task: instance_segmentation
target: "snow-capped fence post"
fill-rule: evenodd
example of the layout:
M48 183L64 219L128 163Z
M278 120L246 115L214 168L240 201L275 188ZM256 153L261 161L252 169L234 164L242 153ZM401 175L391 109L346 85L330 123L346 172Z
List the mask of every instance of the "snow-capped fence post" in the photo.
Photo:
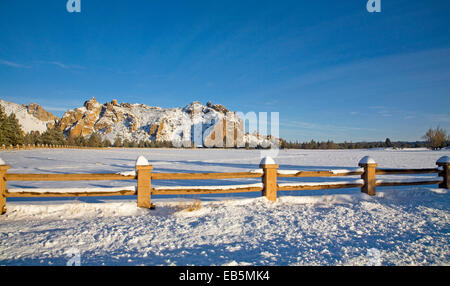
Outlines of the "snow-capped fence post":
M364 181L364 185L361 187L361 191L373 197L376 193L376 182L375 178L376 174L376 168L378 164L376 163L374 159L368 156L365 156L360 160L359 165L360 167L364 168L364 172L361 176L361 177Z
M272 201L276 201L277 199L277 170L279 166L271 157L266 157L261 160L259 167L263 169L263 174L264 172L263 178L262 176L263 187L262 195L266 197L268 200Z
M139 156L136 161L137 185L137 206L143 208L152 208L151 199L151 173L153 166L149 164L148 160L143 156Z
M6 180L6 176L7 170L11 167L8 165L6 165L4 161L0 158L0 215L3 215L6 211L6 207L5 209L6 203L6 185L7 187Z
M440 158L439 158L436 163L440 169L441 167L442 169L443 170L439 170L439 176L443 177L443 179L442 183L439 184L439 188L442 188L449 189L450 183L450 157L448 156L444 156Z

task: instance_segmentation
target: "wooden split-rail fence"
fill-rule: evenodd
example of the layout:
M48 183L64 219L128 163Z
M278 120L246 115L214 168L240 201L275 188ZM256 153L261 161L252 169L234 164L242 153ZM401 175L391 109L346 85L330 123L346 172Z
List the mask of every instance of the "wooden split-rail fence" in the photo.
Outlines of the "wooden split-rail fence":
M25 144L7 145L3 144L1 147L2 152L3 151L13 151L24 150L45 149L97 149L107 149L112 147L99 147L77 146L68 145L46 144Z
M417 169L389 169L377 168L377 163L371 158L367 156L361 159L359 163L359 168L342 170L318 171L304 171L278 170L279 166L271 158L265 157L259 165L260 169L246 172L211 173L153 173L153 166L141 155L136 162L135 172L96 174L28 174L8 173L9 166L0 159L0 210L3 215L6 211L6 199L14 197L70 197L93 196L110 196L137 195L137 206L143 208L155 208L150 199L154 195L178 195L259 192L270 201L277 201L277 191L313 190L347 188L360 188L363 193L372 196L376 195L376 187L383 186L428 185L437 184L441 188L449 189L450 175L450 159L447 155L442 157L436 162L437 168ZM61 189L54 191L50 189L7 189L7 181L90 181L92 180L137 180L137 185L132 187L114 188L103 190L82 188L77 191ZM188 186L152 187L152 180L192 180L227 179L239 179L242 178L261 178L262 182L248 185L218 186ZM303 182L295 183L277 183L277 178L327 177L348 176L356 176L361 176L361 179L345 182L340 181L332 182L308 183ZM437 174L437 177L395 181L377 180L375 175L401 175L404 174Z

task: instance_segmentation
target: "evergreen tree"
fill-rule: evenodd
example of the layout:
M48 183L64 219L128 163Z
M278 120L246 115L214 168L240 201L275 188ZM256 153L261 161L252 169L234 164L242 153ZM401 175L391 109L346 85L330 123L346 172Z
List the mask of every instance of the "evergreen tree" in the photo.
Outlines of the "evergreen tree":
M140 140L138 144L138 147L141 148L145 148L146 146L146 141L144 140Z
M130 147L130 141L127 139L123 140L123 144L122 142L123 147L127 148Z
M40 131L32 131L28 133L24 136L24 144L28 145L29 144L33 145L40 144L41 144L41 136L39 132Z
M115 139L113 146L116 147L121 147L123 146L121 137L119 136L118 135Z
M6 124L7 120L7 116L2 106L0 104L0 145L4 145L2 144L8 145L10 144L9 141L8 135L5 129Z
M97 133L93 132L95 133L92 133L87 142L87 145L90 147L101 147L102 145L102 141L101 136Z
M393 147L393 145L390 139L391 138L386 138L385 143L384 142L385 147Z
M11 113L8 117L5 113L3 107L0 106L0 145L12 145L23 144L24 136L23 132L17 119L16 118L14 113Z
M74 137L68 136L67 140L67 144L70 146L77 146L76 137Z
M87 142L85 138L84 137L80 135L81 136L76 137L75 140L75 145L78 146L87 146Z
M105 147L111 147L112 145L111 141L105 138L105 139L102 144L104 148Z
M63 133L59 128L55 127L56 128L50 128L45 131L42 135L41 137L41 141L43 144L60 145L66 145L67 142Z

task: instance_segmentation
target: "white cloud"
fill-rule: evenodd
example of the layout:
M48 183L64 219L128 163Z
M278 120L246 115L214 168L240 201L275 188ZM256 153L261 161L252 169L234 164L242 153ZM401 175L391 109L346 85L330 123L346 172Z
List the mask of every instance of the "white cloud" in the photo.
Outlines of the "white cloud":
M84 69L84 67L79 65L75 65L62 63L57 61L37 61L36 63L40 64L44 64L53 65L59 67L63 69L69 70L78 69Z
M2 65L18 68L30 68L30 67L25 65L9 61L0 59L0 65Z

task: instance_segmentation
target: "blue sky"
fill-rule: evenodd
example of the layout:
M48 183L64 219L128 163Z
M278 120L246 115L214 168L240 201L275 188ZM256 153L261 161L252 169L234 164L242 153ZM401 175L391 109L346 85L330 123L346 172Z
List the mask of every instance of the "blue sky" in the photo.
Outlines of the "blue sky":
M18 103L36 102L60 116L66 109L81 106L85 100L95 97L102 103L115 99L121 102L140 103L164 107L181 107L193 101L220 103L235 111L280 112L280 135L287 139L304 141L315 140L355 141L368 140L419 140L429 127L440 126L450 131L450 1L381 1L382 13L367 13L365 0L323 1L221 1L81 0L82 13L67 13L65 0L0 0L0 98Z

